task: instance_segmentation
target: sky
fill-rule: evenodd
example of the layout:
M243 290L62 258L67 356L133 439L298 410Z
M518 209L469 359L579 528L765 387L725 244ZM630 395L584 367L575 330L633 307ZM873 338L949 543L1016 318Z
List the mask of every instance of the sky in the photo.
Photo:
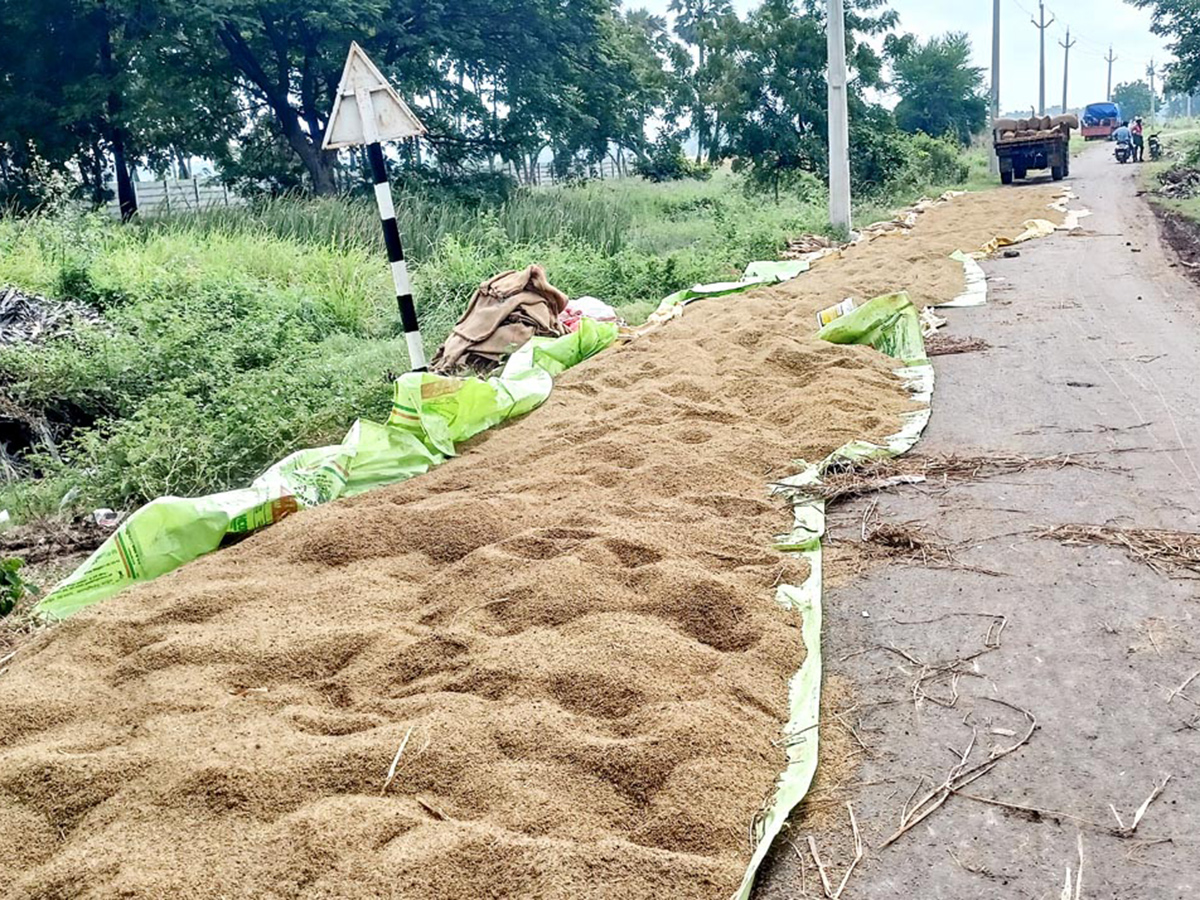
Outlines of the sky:
M1046 106L1058 106L1062 98L1064 42L1068 25L1075 44L1071 50L1068 107L1079 107L1105 98L1108 63L1104 60L1111 42L1117 58L1113 66L1113 85L1144 78L1152 57L1159 65L1170 57L1161 40L1150 33L1150 14L1119 0L1046 0L1046 21L1057 20L1046 32ZM1037 104L1039 87L1038 30L1030 21L1038 12L1037 0L1001 0L1001 108L1012 112ZM950 31L967 31L973 43L976 65L984 67L990 85L992 22L992 3L987 0L892 0L890 6L900 14L899 30L926 38ZM643 7L664 15L671 0L623 0L627 9ZM755 0L734 0L735 7L743 14L756 5Z

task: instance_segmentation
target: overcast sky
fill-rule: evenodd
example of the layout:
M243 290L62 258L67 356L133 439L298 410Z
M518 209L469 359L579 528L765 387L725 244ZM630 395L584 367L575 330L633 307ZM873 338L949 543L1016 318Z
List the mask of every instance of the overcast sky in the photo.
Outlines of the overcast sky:
M1058 43L1065 39L1066 26L1071 26L1071 38L1077 42L1071 51L1071 75L1067 102L1073 107L1105 99L1107 68L1105 58L1110 42L1118 58L1113 67L1113 84L1143 78L1152 57L1160 64L1169 57L1161 40L1149 32L1149 14L1118 0L1055 0L1046 4L1046 20L1057 19L1047 33L1047 106L1059 104L1062 95L1063 49ZM1001 103L1003 110L1022 109L1038 102L1038 31L1030 21L1037 12L1037 0L1002 0ZM900 13L900 29L926 38L950 31L966 31L972 39L977 64L990 70L992 3L987 0L892 0L890 6ZM647 8L664 15L671 0L624 0L626 8ZM733 0L740 14L757 5L755 0Z

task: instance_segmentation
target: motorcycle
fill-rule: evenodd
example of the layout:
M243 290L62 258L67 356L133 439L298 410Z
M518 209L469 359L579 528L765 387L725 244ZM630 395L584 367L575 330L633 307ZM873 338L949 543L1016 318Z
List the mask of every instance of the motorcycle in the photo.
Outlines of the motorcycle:
M1132 156L1132 145L1126 141L1120 141L1116 143L1115 152L1115 156L1118 163L1123 164L1128 162Z
M1150 161L1157 161L1161 159L1162 149L1160 139L1158 134L1150 134L1147 139L1147 143Z

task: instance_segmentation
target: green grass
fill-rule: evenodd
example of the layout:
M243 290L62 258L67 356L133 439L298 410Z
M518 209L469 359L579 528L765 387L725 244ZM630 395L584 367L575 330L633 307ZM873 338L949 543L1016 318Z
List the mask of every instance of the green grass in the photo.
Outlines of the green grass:
M1189 165L1196 166L1200 161L1200 129L1192 127L1181 127L1163 132L1164 156L1159 162L1146 162L1142 174L1143 184L1149 190L1156 190L1160 184L1160 177L1169 170L1179 165ZM1159 196L1152 196L1153 202L1164 208L1168 209L1200 222L1200 197L1181 199L1175 199ZM1184 119L1185 125L1191 125Z
M337 441L356 417L383 419L389 406L391 378L408 367L374 204L368 198L315 200L287 198L254 206L160 219L125 226L98 215L60 214L0 219L0 282L54 297L75 297L103 311L103 327L82 327L70 338L0 353L0 391L28 420L48 423L59 438L53 452L44 446L22 455L23 478L0 486L0 505L22 520L53 514L66 496L70 507L128 507L163 494L196 495L244 484L277 459L299 448ZM410 192L395 197L428 351L441 344L477 285L500 271L540 263L552 282L572 296L591 294L612 303L629 321L642 321L665 295L691 284L735 278L751 260L776 258L789 237L805 232L826 232L826 194L811 179L779 201L746 192L741 181L725 169L708 181L652 185L636 179L519 192L507 203L484 208ZM910 166L902 186L881 192L855 209L856 222L883 218L896 206L950 187L990 187L984 152L971 151L948 183L929 183L920 165Z

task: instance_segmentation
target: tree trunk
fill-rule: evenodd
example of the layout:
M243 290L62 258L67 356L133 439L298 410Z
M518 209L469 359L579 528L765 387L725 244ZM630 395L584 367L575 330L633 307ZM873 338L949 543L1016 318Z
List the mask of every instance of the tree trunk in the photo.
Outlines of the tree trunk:
M101 1L102 29L100 54L101 70L110 87L106 100L108 136L112 149L116 174L121 221L129 221L137 212L137 203L126 159L125 135L120 123L122 108L122 99L118 91L113 86L117 72L114 62L111 35L111 29L106 2Z
M301 127L297 113L286 102L282 109L276 107L276 113L283 127L284 135L288 143L300 158L311 179L313 192L318 196L330 196L337 193L336 181L334 175L336 160L336 151L322 151L304 131Z
M178 171L178 178L181 180L187 180L191 178L189 169L186 158L182 152L176 149L175 153Z

